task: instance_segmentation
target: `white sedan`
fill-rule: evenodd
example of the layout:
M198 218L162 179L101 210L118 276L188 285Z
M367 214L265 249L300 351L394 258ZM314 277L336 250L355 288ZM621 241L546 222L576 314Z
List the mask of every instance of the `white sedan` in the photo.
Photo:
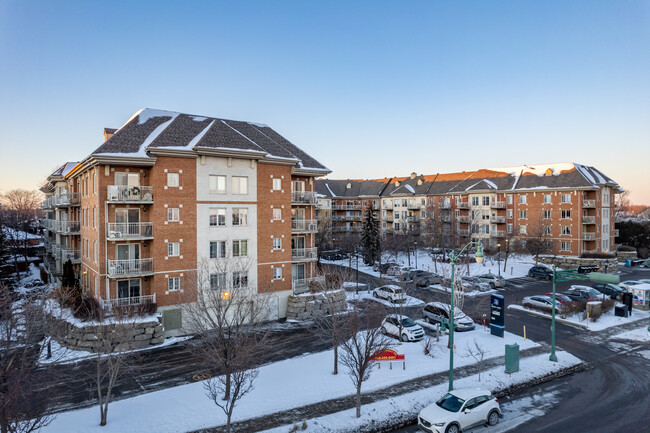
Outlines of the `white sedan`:
M635 280L631 280L619 283L619 287L620 287L631 293L633 289L637 288L643 288L650 287L650 284L647 283L640 280L639 281Z
M501 411L498 401L489 390L478 388L458 388L446 394L435 403L423 409L418 416L418 425L422 430L432 433L458 433L474 426L486 424L493 426L497 424L501 415Z

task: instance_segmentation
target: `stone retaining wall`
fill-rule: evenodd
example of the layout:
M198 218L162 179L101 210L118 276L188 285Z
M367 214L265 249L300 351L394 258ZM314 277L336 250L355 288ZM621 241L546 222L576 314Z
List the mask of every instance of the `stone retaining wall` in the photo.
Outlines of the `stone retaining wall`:
M568 269L574 269L580 266L586 265L589 266L599 266L599 272L614 273L618 271L618 260L614 258L609 259L582 258L570 256L539 256L539 262L548 265L555 265L559 268Z
M104 324L87 324L82 322L78 323L49 315L50 329L51 336L60 344L68 349L89 351L96 353L100 351L118 351L140 349L161 344L164 340L164 332L160 316L152 316L148 318L135 318L127 321L114 323L109 320Z
M287 318L300 320L313 318L319 315L328 314L345 311L347 307L345 289L340 289L326 292L311 293L289 296L287 311ZM330 304L333 311L329 311Z
M618 260L620 261L624 261L627 259L637 259L637 252L635 251L617 251L616 254Z

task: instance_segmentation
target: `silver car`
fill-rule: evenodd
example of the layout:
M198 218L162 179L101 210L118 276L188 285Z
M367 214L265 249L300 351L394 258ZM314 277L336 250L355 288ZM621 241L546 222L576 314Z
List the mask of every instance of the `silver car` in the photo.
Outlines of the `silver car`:
M500 275L495 275L491 273L486 273L488 274L477 275L476 278L485 283L488 283L492 289L505 287L505 279Z

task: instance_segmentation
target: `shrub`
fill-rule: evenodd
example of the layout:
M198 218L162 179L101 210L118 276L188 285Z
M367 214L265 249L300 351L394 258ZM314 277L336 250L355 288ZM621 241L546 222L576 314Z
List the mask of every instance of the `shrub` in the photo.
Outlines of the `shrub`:
M86 296L82 296L78 301L78 303L72 308L73 316L83 321L101 321L103 318L103 311L100 307L98 302L95 298Z
M156 313L157 309L157 304L153 303L144 303L146 304L127 305L121 306L117 306L113 307L113 311L114 315L119 316L123 316L130 317L151 315Z
M425 338L422 343L423 349L425 355L433 357L433 355L432 351L434 346L434 341L430 338Z
M612 259L616 257L615 255L607 253L601 253L595 252L597 253L582 253L580 257L581 258L591 258L608 259Z
M616 301L612 299L606 299L602 301L602 310L603 314L605 314L612 310L614 308Z
M567 305L564 306L564 308L563 313L569 316L585 312L586 308L586 302L580 301L576 301L571 304Z
M618 247L617 251L624 252L636 252L636 249L637 248L626 245L622 245Z
M49 276L44 266L40 265L39 268L40 278L46 285L49 281Z

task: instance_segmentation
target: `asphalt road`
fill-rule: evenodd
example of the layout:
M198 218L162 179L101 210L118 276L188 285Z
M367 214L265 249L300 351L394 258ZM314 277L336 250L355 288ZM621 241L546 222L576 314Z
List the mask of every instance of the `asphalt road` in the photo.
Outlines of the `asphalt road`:
M579 328L556 323L556 343L558 347L580 358L591 366L586 371L574 374L552 382L529 388L506 398L502 403L535 395L544 395L550 387L558 398L558 402L548 407L537 417L516 427L511 431L526 432L590 432L650 432L650 361L637 352L650 349L650 343L616 341L610 337L622 331L612 328L597 333ZM506 331L522 336L525 325L527 337L535 341L550 343L550 320L509 309L506 315ZM552 282L532 280L526 277L508 281L506 287L500 291L508 304L519 301L525 296L545 293L552 290ZM649 278L650 274L648 270L622 268L621 279ZM491 428L480 427L471 431L488 433L505 431L497 427ZM556 285L560 293L572 284L585 284L578 282L563 282ZM418 430L415 425L394 432L414 432ZM465 305L483 302L475 299L467 299ZM637 327L649 324L637 322Z

